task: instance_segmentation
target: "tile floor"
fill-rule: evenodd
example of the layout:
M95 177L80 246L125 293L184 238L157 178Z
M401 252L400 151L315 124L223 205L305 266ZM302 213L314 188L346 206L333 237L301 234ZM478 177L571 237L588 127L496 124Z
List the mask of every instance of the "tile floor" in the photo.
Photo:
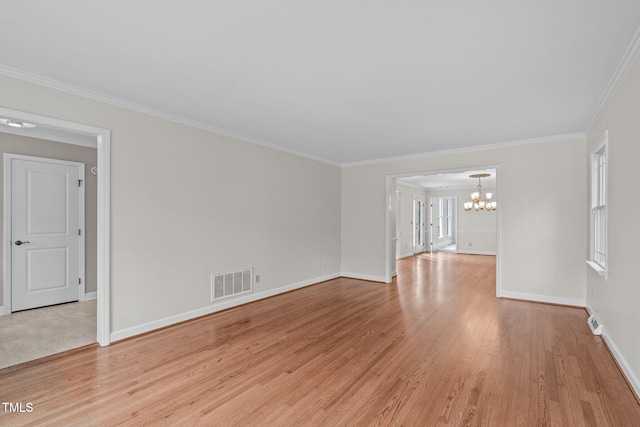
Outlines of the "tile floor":
M19 312L8 315L0 316L0 369L53 354L90 344L96 342L96 300L90 300L47 307Z

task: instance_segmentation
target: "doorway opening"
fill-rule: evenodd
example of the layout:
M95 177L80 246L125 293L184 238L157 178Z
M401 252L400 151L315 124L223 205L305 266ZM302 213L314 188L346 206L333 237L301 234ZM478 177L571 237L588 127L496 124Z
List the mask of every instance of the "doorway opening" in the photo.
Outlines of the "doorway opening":
M499 173L499 165L473 166L459 169L426 171L419 173L388 175L386 181L388 208L386 214L386 282L390 283L396 274L396 260L413 254L406 252L407 231L415 234L415 221L409 230L406 226L406 209L401 209L410 193L412 201L421 197L429 201L424 210L427 217L424 233L425 250L429 252L451 252L457 254L490 255L496 256L496 295L499 295L501 278L499 241L501 208L493 211L464 211L464 202L471 199L471 194L476 188L478 179L473 179L469 176L478 173L488 173L492 177L482 183L495 194L496 199L500 198ZM413 216L417 211L414 204Z
M97 164L96 168L97 178L97 253L96 268L97 272L96 293L96 340L101 347L110 344L110 301L109 297L110 245L110 136L109 130L5 108L0 108L0 117L7 118L14 122L25 122L35 125L35 127L14 127L2 126L0 131L44 140L96 148ZM4 283L3 304L0 308L0 314L11 314L11 296L7 284L11 283L11 278L5 267L4 272ZM8 236L12 236L8 221L4 221L4 266L10 263L10 247L13 243ZM7 206L5 193L5 218L7 218L6 206Z

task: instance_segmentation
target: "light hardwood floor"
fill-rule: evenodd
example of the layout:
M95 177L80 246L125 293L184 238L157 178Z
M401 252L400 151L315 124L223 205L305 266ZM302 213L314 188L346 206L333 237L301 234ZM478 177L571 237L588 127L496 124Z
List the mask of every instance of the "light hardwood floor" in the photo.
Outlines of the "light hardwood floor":
M600 338L590 334L583 309L495 299L495 257L438 253L426 254L399 261L400 278L390 285L349 279L333 280L102 348L94 347L0 372L0 398L4 402L31 402L32 413L0 413L0 425L168 425L357 426L361 425L456 426L525 426L546 425L569 426L640 426L640 407Z

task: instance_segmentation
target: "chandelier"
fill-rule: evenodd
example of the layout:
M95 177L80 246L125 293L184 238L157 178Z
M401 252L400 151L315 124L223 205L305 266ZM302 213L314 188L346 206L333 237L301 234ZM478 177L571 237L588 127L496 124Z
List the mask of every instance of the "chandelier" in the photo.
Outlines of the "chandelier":
M490 192L486 193L486 198L483 199L482 189L481 184L481 178L488 177L492 175L485 173L476 174L470 175L470 178L478 178L478 191L471 194L472 201L466 202L464 204L465 211L469 211L473 209L477 211L480 210L486 210L488 211L495 210L497 205L495 201L491 201L492 195Z

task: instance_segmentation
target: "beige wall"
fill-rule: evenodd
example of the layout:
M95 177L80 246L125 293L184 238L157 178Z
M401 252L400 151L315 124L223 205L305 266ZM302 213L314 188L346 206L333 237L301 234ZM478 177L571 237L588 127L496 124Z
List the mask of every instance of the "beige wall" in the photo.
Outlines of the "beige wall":
M85 264L85 292L96 292L97 274L96 262L97 258L96 251L96 223L97 215L96 210L97 178L89 172L91 167L96 165L96 149L61 143L31 138L5 133L0 133L0 152L50 158L62 160L75 161L85 163L85 245L86 249ZM4 163L0 161L0 191L4 191L4 174L3 169ZM4 305L3 292L0 296L0 305ZM0 241L4 230L0 228ZM2 266L0 266L0 277L2 277ZM0 219L4 212L0 210Z
M640 394L640 342L638 331L640 324L640 288L638 276L638 263L640 256L638 241L640 237L640 200L637 196L638 190L638 181L637 174L640 155L640 58L637 58L625 77L592 127L588 135L587 168L589 164L588 156L604 131L608 129L608 253L608 276L606 280L587 266L587 303L603 323L607 339L614 343L619 353L625 360L625 368L631 372L636 392ZM584 257L588 257L586 250Z
M0 76L0 90L2 107L89 125L111 130L111 331L115 333L210 306L210 273L254 267L261 280L255 287L255 292L263 292L339 274L341 265L340 242L340 168L203 130L3 76Z
M377 163L345 166L342 172L342 266L346 274L373 277L384 280L386 275L385 197L387 176L406 174L420 175L430 171L453 170L464 170L498 165L499 236L498 273L503 295L524 297L537 296L556 302L579 304L585 301L585 280L584 257L586 246L584 207L587 199L587 191L585 187L586 171L584 163L585 138L561 139L538 143L450 154L428 156Z

